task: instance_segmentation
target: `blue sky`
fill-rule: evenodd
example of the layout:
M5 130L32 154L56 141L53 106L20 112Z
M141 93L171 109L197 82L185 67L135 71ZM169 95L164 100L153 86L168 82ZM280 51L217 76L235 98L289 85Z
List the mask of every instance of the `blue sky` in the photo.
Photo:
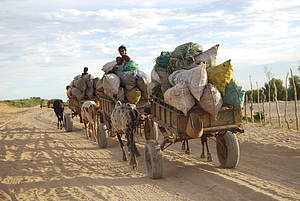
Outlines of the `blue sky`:
M266 82L266 70L272 73L273 77L284 80L287 73L291 67L295 75L299 75L297 68L300 64L300 0L294 0L238 0L230 0L224 1L210 0L202 1L198 0L148 1L135 0L105 1L53 0L48 2L35 0L0 0L0 68L1 72L0 87L0 100L25 98L38 96L42 98L60 98L66 100L65 87L71 82L73 77L81 73L84 66L88 66L91 74L96 77L102 75L101 69L104 64L118 56L117 47L122 44L127 46L129 55L138 63L141 70L149 74L153 67L155 58L164 50L172 51L176 46L188 42L197 42L207 49L216 44L220 44L217 59L217 64L230 59L234 66L234 77L245 89L249 89L249 76L261 86Z

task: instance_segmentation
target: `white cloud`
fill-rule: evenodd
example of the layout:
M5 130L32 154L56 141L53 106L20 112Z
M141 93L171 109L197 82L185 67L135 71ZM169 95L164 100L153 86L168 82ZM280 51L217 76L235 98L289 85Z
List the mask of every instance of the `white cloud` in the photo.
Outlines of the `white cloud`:
M221 44L218 58L219 62L230 58L242 69L244 64L259 65L265 65L276 62L294 62L299 60L300 36L300 3L296 1L268 1L266 6L265 1L208 1L202 2L190 0L183 1L177 0L171 1L116 1L112 2L102 1L93 1L88 4L82 1L60 1L56 0L47 2L28 0L21 2L12 0L2 2L3 6L0 10L0 31L0 46L1 50L0 61L0 68L17 80L22 76L29 76L30 72L34 71L57 87L57 83L65 83L67 78L71 79L76 74L81 72L83 66L89 66L92 72L100 74L99 69L104 63L113 59L118 55L117 47L122 44L126 44L129 53L140 65L145 71L150 72L155 58L162 50L173 50L177 45L191 41L201 43L206 49L217 43ZM53 82L58 76L56 70L65 73L59 82ZM14 76L10 69L23 73ZM8 83L8 79L0 80L1 84Z

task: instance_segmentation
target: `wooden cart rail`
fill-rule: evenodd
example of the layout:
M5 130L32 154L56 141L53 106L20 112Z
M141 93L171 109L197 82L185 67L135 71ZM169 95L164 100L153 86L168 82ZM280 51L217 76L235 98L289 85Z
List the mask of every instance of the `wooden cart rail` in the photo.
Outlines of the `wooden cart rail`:
M106 113L104 114L110 117L115 106L115 105L114 101L111 100L107 98L101 97L97 97L97 102L99 106L99 110L104 113Z
M241 131L240 127L242 118L241 113L241 108L226 107L222 107L218 114L217 119L212 118L210 114L204 111L199 108L193 108L192 112L197 114L200 122L203 122L203 128L204 134L213 134L214 132L218 132L224 130L229 130L234 132ZM179 136L185 134L187 123L188 123L189 115L185 116L182 112L171 106L154 97L151 107L151 113L152 119L160 125L171 131Z

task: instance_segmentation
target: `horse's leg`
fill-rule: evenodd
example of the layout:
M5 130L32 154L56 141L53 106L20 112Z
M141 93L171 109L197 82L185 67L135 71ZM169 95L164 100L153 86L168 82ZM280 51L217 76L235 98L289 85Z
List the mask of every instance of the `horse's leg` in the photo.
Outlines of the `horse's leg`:
M127 158L124 150L124 146L123 142L119 133L117 131L117 137L121 147L123 155L123 161L127 161Z
M182 151L186 150L185 145L185 140L183 140L181 148Z
M187 145L186 149L185 154L188 154L188 156L191 152L189 145L188 139L185 140Z
M137 162L136 157L141 155L139 153L139 152L136 146L133 134L134 132L130 129L128 137L129 137L128 139L130 151L131 152L130 155L130 165L131 165L133 169L137 169Z
M84 121L85 132L87 139L89 138L88 133L88 127L86 123Z
M63 116L61 116L60 121L60 129L64 128L63 127Z
M94 130L95 142L97 142L98 144L99 139L98 135L98 131L97 127L96 120L94 120Z
M207 139L207 137L205 137L206 139L205 143L207 151L207 160L208 162L212 162L212 157L210 152L209 151Z
M204 145L205 147L204 143L204 139L205 141L204 136L201 136L202 152L200 156L200 158L205 158Z

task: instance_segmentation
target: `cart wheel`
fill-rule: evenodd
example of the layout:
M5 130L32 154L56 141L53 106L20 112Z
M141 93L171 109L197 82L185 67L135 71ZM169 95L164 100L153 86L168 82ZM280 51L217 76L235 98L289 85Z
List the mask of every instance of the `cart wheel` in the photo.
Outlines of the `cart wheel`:
M220 135L216 137L216 145L218 158L221 165L221 167L228 168L235 168L237 165L239 161L240 152L238 140L236 136L236 135L231 132L227 131L224 135Z
M64 113L63 116L63 124L66 132L71 132L73 127L73 121L71 117L71 114L67 113Z
M151 142L147 144L145 144L145 161L147 169L148 176L153 179L158 179L162 178L163 170L163 159L162 154L159 143L157 142Z
M148 140L153 140L157 141L158 135L158 124L155 122L149 119L147 119L145 123L144 130L145 138L148 142Z
M99 148L106 148L107 146L107 136L108 136L107 132L106 127L103 123L99 123L98 127L99 131L98 130L99 134L98 136L99 136L98 142Z

